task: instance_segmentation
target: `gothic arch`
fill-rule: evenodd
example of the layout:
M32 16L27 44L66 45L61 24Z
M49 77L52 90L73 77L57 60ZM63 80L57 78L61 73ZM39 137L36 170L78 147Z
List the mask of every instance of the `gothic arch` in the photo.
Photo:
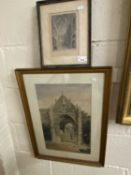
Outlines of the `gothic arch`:
M74 142L76 139L76 134L77 128L76 124L72 118L73 117L68 116L70 115L65 114L65 115L60 116L60 122L59 124L61 136L61 141L68 142Z
M60 129L64 131L66 125L69 123L73 124L74 127L76 127L75 121L71 118L73 117L68 116L70 115L64 114L60 116Z

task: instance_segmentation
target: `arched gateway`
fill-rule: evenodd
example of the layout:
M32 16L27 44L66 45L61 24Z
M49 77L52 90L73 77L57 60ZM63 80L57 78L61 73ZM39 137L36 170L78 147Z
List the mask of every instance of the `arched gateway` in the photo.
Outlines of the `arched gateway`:
M55 102L53 106L52 106L48 109L44 109L40 111L42 120L44 136L47 144L50 148L51 144L51 143L60 147L64 144L68 145L71 144L76 146L77 145L81 145L86 144L85 141L84 137L88 137L87 141L88 140L90 140L90 129L88 129L88 133L83 133L85 132L85 128L84 127L86 121L88 124L88 126L86 127L90 128L90 116L86 115L88 114L83 111L79 109L81 108L73 104L72 103L66 96L62 94Z

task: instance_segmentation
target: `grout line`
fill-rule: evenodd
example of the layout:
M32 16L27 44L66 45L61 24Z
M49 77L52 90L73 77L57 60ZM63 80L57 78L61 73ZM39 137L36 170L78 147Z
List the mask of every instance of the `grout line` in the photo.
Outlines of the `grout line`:
M104 166L108 168L113 168L118 170L122 170L123 173L121 174L125 175L129 175L130 173L129 169L124 167L121 167L117 165L107 165L109 166Z
M22 153L32 157L32 158L36 158L37 159L34 155L34 153L32 152L21 150L16 150L15 148L15 153L18 154L22 154Z
M9 86L5 87L7 86L3 87L6 89L11 89L18 90L18 87L13 87Z
M123 175L130 175L130 171L128 169L124 169L126 170L123 170Z
M14 44L10 45L1 45L0 48L8 48L13 47L11 48L16 47L31 47L33 45L29 44L26 45L22 44Z
M122 134L124 133L118 134L112 134L108 133L107 136L112 136L116 137L125 136L131 138L131 134L125 134L127 133Z
M25 122L23 121L24 122L20 121L22 122L13 121L9 121L9 124L12 125L22 125L27 126L26 120Z
M53 175L52 162L52 161L49 162L50 170L50 175Z
M117 39L119 40L92 40L92 43L97 43L110 42L123 42L128 40L126 39L119 39L121 40Z
M16 48L21 47L32 47L32 45L30 44L24 45L26 44L8 44L10 45L6 44L8 45L1 45L0 47L1 49L5 48L9 48L18 47ZM105 42L118 42L125 41L128 39L124 38L126 39L115 39L109 40L111 39L99 40L94 40L90 41L93 43L97 43L100 42L98 43Z

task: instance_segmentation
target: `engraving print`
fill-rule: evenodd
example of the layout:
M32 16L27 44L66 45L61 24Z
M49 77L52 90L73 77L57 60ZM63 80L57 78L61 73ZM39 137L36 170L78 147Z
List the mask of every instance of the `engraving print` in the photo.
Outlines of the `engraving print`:
M36 91L38 102L39 109L41 117L42 126L43 130L43 136L45 140L46 147L47 149L60 150L72 152L91 154L91 91L92 87L91 84L45 84L47 85L41 84L36 84L35 87L36 87Z
M52 43L52 47L53 51L61 51L71 49L76 49L77 45L76 40L76 13L68 13L66 14L52 15L51 17L51 21Z

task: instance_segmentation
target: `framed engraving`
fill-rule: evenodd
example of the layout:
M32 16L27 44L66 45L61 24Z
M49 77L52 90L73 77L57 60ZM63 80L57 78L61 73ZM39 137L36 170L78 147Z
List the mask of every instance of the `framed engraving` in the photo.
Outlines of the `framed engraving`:
M106 143L107 123L109 99L110 92L111 76L111 68L107 67L105 68L74 68L54 69L56 70L48 69L44 70L40 69L20 69L16 70L16 75L19 87L24 108L33 148L36 157L44 159L84 164L99 166L104 166Z
M77 13L75 12L71 12L73 13L68 13L52 15L51 18L51 40L52 50L52 54L57 52L61 55L62 55L62 51L74 52L73 51L78 49L77 46L78 46L77 39L78 35L76 30L77 30L76 24L77 20Z
M122 77L121 82L120 92L118 104L117 121L118 123L127 124L131 124L131 19L130 21L130 25L128 41L126 53L124 64Z
M88 66L90 65L91 57L91 34L90 27L91 4L90 0L51 0L53 1L48 0L47 1L43 1L37 2L38 23L39 29L40 49L41 59L41 63L43 67L59 67L64 66L62 67L73 66Z

